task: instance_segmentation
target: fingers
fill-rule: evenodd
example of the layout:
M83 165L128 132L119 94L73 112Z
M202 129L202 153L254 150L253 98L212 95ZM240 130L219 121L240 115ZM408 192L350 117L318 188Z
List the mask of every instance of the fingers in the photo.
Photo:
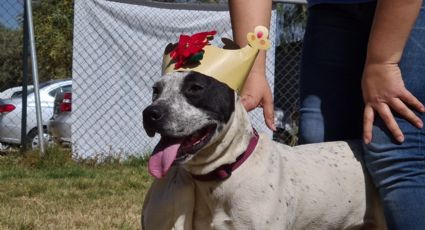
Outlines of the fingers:
M365 144L369 144L371 142L372 136L372 130L374 118L374 113L373 109L370 105L366 105L364 110L363 127L363 137Z
M400 143L404 141L404 136L396 121L395 120L390 108L387 104L383 103L379 103L375 108L378 113L386 125L388 129L395 139Z
M404 136L396 121L395 120L391 110L387 104L383 103L379 103L373 105L369 104L365 106L364 115L363 128L364 128L363 132L363 136L365 144L369 144L372 139L372 130L374 118L374 111L376 111L384 122L388 129L392 135L398 142L402 143L404 140Z
M389 104L392 110L393 110L399 114L412 124L416 126L418 128L422 128L423 124L422 120L404 103L399 99L396 98L396 99L391 100L390 104ZM417 105L416 106L420 106L421 104L416 98L412 96L419 104L415 104ZM414 106L415 106L415 105L411 105Z
M397 98L393 98L388 104L382 103L376 104L373 106L369 104L365 106L364 115L363 134L364 142L367 144L371 142L372 136L372 131L374 116L374 109L378 113L395 139L400 143L404 141L404 136L395 119L393 115L391 110L398 113L398 114L418 128L423 128L423 122L404 102ZM419 110L423 105L412 95L413 99L411 98L409 102L404 101L415 108Z
M270 90L266 90L263 95L257 95L257 97L261 97L262 98L257 98L249 94L241 95L241 102L245 108L248 112L258 107L262 107L263 109L263 114L265 122L267 127L273 131L276 131L276 127L274 121L274 112L273 97Z
M400 97L401 100L411 106L418 111L422 113L424 113L425 111L425 107L410 91L406 90L405 90L403 94Z

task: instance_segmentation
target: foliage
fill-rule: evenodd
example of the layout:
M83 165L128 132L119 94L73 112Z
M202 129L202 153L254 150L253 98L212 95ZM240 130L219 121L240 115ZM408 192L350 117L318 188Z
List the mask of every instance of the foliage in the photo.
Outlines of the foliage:
M19 85L22 78L22 41L22 30L15 30L7 28L0 24L0 80L0 91L6 90L10 86Z
M33 14L37 56L39 76L41 82L53 79L67 78L71 76L72 54L72 39L73 17L73 0L46 0L33 3ZM2 51L0 54L0 91L15 86L22 84L22 67L23 31L22 27L23 15L19 15L18 20L22 26L18 29L8 28L0 24L0 47ZM31 72L29 79L31 82Z
M38 62L40 81L43 81L51 79L59 79L71 77L72 55L72 39L73 17L73 0L46 0L34 7L34 21Z
M291 4L285 3L287 4L277 4L277 15L278 13L277 22L278 26L280 31L279 38L281 42L280 45L288 43L301 41L303 38L306 23L307 19L307 6L304 4Z

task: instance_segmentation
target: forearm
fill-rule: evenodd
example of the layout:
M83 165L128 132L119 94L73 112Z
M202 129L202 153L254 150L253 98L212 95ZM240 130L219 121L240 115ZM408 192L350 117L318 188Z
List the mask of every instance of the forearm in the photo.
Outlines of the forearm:
M229 6L233 31L233 39L238 45L242 47L247 44L247 39L246 37L248 32L253 32L255 27L259 25L263 25L269 28L270 21L271 17L272 1L270 0L229 0ZM266 56L264 51L260 51L255 62L251 72L255 72L261 74L265 74L265 62Z
M371 30L368 47L368 51L366 63L369 64L394 64L400 61L403 51L405 45L420 9L423 0L378 0L376 12L375 13L374 22Z

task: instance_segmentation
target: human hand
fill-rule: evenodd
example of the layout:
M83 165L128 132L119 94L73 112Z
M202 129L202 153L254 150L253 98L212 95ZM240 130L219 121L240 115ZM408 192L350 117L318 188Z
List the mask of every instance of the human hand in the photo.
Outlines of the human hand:
M396 112L418 128L422 128L423 124L421 120L413 111L425 112L425 108L423 104L405 88L400 69L397 63L385 63L383 64L374 63L370 64L366 64L365 67L362 80L362 91L365 104L363 126L363 137L366 144L370 143L372 139L372 130L375 112L380 116L395 139L400 143L404 141L404 136L394 118L392 111Z
M250 111L258 107L263 107L263 114L267 127L273 131L276 131L274 120L274 112L273 99L270 87L265 77L260 74L251 71L251 72L246 81L241 93L241 101L247 111Z

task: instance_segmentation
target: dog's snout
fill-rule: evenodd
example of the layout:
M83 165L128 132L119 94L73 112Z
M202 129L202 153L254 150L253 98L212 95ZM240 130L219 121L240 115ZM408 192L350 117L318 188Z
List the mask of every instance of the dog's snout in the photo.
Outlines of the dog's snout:
M162 123L164 119L166 113L165 109L161 106L157 105L151 105L146 108L143 112L143 124L146 131L149 136L154 136L157 130Z

